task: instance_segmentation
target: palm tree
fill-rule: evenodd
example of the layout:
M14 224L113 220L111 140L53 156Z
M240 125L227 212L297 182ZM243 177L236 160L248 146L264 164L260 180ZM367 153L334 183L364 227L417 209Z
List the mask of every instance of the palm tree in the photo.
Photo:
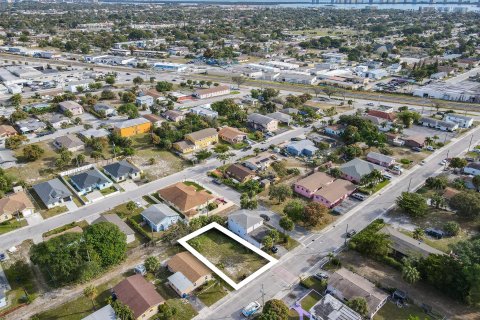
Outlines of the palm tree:
M97 295L97 288L92 285L88 285L90 286L85 287L83 291L83 295L87 298L91 300L92 304L92 308L95 309L95 304L94 300Z
M233 153L220 153L222 154L218 154L217 157L218 160L222 161L223 165L225 165L228 160L234 156L236 155Z
M421 228L416 228L413 233L412 235L414 239L418 240L422 240L425 234L423 229Z
M420 280L420 273L415 267L410 264L407 264L403 267L402 272L402 276L405 281L411 284L412 284Z
M432 137L427 137L425 138L425 142L427 145L431 145L434 141Z
M440 194L438 193L434 194L433 194L430 199L431 205L437 209L439 209L445 207L446 203L446 201L444 197Z

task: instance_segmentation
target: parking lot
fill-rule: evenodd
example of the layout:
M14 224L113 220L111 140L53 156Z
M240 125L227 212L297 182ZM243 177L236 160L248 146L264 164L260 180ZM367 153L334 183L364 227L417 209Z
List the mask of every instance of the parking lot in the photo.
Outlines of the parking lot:
M402 133L408 136L413 136L432 137L436 136L439 138L435 141L438 142L445 143L450 141L452 139L457 135L455 132L446 132L439 130L418 125L414 125L409 128L405 128Z

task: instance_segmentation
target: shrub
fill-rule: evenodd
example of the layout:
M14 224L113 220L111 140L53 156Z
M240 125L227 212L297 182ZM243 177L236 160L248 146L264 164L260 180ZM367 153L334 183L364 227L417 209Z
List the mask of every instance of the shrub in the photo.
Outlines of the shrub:
M458 223L454 221L450 221L444 224L443 229L449 236L457 236L460 231L460 227Z

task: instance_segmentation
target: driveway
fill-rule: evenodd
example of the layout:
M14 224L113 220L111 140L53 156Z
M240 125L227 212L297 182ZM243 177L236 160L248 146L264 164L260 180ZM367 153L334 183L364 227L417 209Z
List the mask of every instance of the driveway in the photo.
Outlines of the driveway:
M98 200L103 199L103 197L104 197L100 191L96 190L93 191L85 196L86 198L92 202L94 202Z
M127 180L123 182L118 183L120 184L118 185L126 191L130 191L134 190L139 187L138 186L134 181L130 180Z
M31 226L37 224L42 223L44 219L43 218L40 213L36 212L25 218L29 226Z
M78 207L75 203L74 201L66 201L68 202L64 202L64 204L67 208L69 212L73 211L77 209L78 209Z

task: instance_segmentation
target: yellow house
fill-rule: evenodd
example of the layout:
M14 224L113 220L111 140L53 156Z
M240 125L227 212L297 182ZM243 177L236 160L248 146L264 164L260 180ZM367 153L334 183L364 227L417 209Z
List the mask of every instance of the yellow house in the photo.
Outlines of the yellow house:
M128 137L133 136L139 134L146 133L150 132L152 125L150 121L144 118L135 118L137 119L132 119L121 122L114 125L114 132L118 134L122 137Z
M214 143L218 142L218 134L215 128L207 128L202 130L201 130L185 135L185 140L174 143L173 146L175 149L182 153L190 153L196 150L205 148Z

